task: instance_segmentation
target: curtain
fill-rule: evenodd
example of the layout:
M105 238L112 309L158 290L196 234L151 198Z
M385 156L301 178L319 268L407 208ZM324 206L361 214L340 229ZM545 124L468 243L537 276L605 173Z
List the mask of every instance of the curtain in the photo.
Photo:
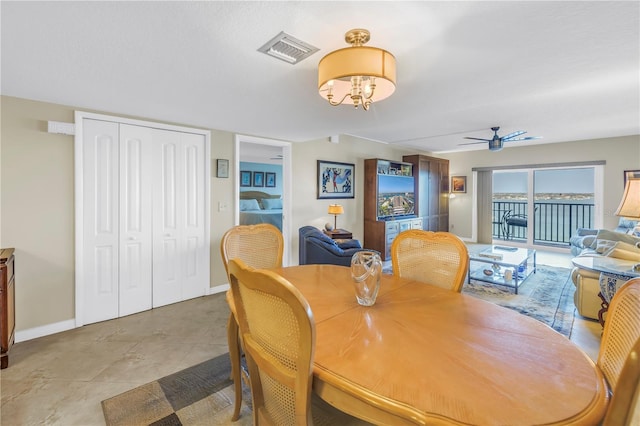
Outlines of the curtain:
M477 171L477 209L478 215L477 219L478 233L477 243L492 244L492 228L493 224L492 213L492 196L493 192L492 183L492 170L485 170L481 171Z

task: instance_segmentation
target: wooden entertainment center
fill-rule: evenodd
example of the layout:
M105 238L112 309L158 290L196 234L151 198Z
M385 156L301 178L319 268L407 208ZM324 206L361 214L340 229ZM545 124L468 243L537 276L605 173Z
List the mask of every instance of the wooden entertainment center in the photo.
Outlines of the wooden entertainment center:
M383 260L390 260L390 248L393 241L400 232L410 229L421 229L433 231L448 231L449 160L421 155L403 156L403 161L399 161L379 159L366 159L364 174L364 247L379 251ZM413 177L413 202L412 211L405 215L400 209L397 215L388 211L380 212L381 205L388 206L389 202L379 195L381 180L380 176L386 176Z

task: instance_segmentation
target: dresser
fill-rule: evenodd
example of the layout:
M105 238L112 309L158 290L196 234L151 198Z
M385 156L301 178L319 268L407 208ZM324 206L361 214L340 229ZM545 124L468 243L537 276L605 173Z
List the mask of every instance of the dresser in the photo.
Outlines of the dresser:
M15 332L15 283L14 274L15 270L14 263L14 248L7 248L5 249L0 249L0 357L0 368L7 368L9 360L8 353L14 342Z

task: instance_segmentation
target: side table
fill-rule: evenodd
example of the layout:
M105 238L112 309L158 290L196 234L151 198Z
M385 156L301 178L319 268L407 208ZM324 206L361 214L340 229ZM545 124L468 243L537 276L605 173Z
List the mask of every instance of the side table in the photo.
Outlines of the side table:
M330 237L335 240L338 239L352 239L352 233L349 231L342 229L337 229L330 231L324 229L323 232Z
M629 279L636 277L640 277L640 272L634 268L639 262L603 256L586 256L573 258L572 262L574 266L597 273L603 273L626 277ZM604 326L604 315L608 309L610 301L616 291L609 291L606 297L601 290L598 295L601 301L601 308L598 314L598 319L601 325Z

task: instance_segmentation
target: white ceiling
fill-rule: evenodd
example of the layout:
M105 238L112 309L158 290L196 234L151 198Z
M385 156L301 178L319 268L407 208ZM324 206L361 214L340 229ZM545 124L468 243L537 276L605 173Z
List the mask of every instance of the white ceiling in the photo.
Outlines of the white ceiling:
M491 126L501 126L500 136L520 129L543 139L506 145L549 143L640 134L640 1L585 2L370 2L1 2L1 94L245 134L297 142L345 134L436 153L464 149L486 149L485 145L458 146L465 136L491 138ZM396 56L398 73L396 93L366 111L348 106L330 107L317 93L317 63L330 51L347 46L343 34L351 28L366 28L372 33L369 45L386 49ZM295 66L260 53L256 50L281 31L318 47L320 51Z

